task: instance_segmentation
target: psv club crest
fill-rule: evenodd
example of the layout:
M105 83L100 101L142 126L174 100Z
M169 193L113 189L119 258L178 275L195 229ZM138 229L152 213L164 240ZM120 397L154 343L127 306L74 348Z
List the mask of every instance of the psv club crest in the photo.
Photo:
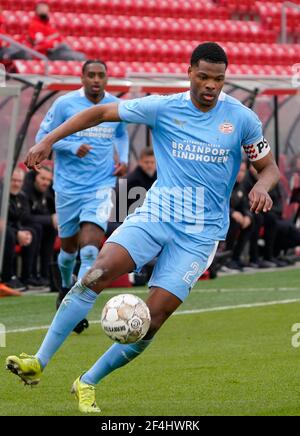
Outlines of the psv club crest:
M233 133L234 129L233 123L232 125L230 122L225 122L223 123L219 126L219 131L223 133L224 134L229 134Z

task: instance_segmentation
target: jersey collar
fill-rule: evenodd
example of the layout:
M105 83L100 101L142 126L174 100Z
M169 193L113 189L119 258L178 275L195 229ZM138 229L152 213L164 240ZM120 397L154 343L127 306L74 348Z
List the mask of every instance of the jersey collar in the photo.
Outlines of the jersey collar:
M78 91L80 96L83 97L87 97L85 96L84 87L81 87ZM104 97L102 98L106 98L108 95L107 91L104 90Z

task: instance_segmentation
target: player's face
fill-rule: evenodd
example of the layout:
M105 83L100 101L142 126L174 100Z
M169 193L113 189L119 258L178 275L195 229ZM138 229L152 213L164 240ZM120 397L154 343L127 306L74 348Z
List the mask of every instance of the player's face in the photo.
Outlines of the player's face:
M52 172L44 169L41 169L39 173L36 175L35 182L35 188L40 192L46 192L47 190L50 186L52 182Z
M190 66L188 72L191 84L191 98L195 106L205 112L213 108L216 104L220 93L224 85L226 67L225 63L212 63L200 60L197 65Z
M94 100L102 96L107 82L107 74L104 65L96 63L94 64L89 64L86 68L84 73L81 78L85 91L86 96L91 98Z

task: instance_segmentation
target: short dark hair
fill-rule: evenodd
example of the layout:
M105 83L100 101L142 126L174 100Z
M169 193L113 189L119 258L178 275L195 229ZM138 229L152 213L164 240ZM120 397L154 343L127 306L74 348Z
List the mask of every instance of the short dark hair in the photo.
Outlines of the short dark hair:
M143 148L140 153L139 158L140 159L141 159L147 156L154 156L154 152L152 147L150 146Z
M44 164L42 166L41 164L40 170L43 170L53 173L53 169L50 165Z
M227 69L228 63L228 59L226 53L222 47L218 44L213 42L206 42L197 46L194 50L191 56L191 61L190 59L191 66L196 65L201 59L207 62L216 63L225 63Z
M47 5L50 9L50 6L48 2L46 1L38 1L35 5L35 10L37 9L39 5Z
M52 175L53 173L53 168L49 165L47 165L46 163L44 164L39 167L39 171L32 170L27 173L28 174L33 174L33 177L32 175L34 182L36 178L40 172L40 170L44 170L51 173Z
M103 65L106 71L107 71L107 66L105 62L99 59L93 59L95 60L90 59L88 60L83 64L82 69L82 74L84 74L88 65L93 64L99 64Z

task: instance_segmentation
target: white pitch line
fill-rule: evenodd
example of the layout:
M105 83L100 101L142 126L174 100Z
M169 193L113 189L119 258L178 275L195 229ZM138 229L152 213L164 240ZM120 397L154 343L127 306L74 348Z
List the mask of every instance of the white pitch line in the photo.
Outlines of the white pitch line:
M174 313L173 315L181 315L190 314L203 313L217 311L222 311L235 309L246 308L262 307L275 305L279 305L288 304L296 302L300 302L300 299L287 299L285 300L281 300L266 302L262 302L236 305L215 307L203 309L185 310L179 311Z
M218 311L222 311L246 308L263 307L267 306L287 304L298 302L300 302L300 299L285 299L287 300L282 300L266 302L262 302L246 304L235 305L223 306L201 309L187 310L178 311L173 314L173 316L180 315L184 315L202 313ZM48 329L51 325L45 325L43 326L39 326L20 329L7 330L6 333L19 333L35 331ZM99 324L100 320L92 320L88 322L91 324Z
M277 287L279 288L273 287L264 287L260 288L222 288L200 289L193 289L190 294L201 293L220 293L241 292L295 292L300 291L300 287ZM52 297L52 298L56 297L56 294L48 292L44 293L35 294L36 291L29 291L23 296L48 297ZM147 294L149 290L147 289L149 288L141 289L128 288L128 293L133 294ZM120 290L116 291L112 290L105 290L102 295L117 295L121 293Z

